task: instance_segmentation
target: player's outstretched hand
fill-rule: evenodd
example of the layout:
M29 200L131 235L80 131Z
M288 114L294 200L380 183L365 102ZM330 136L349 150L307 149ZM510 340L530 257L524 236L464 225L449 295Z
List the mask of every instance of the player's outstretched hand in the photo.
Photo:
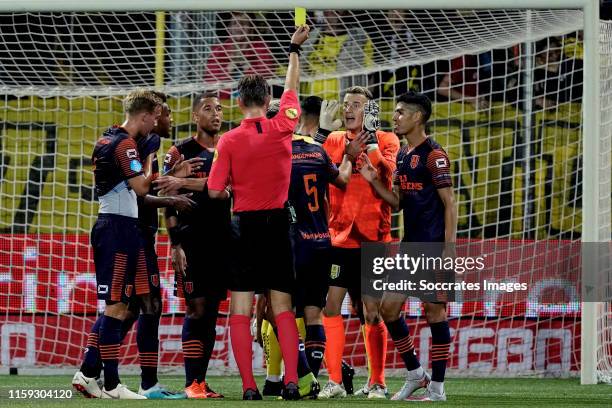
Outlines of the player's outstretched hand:
M339 102L336 100L323 100L321 104L320 114L319 121L319 127L330 132L335 131L341 127L342 121L336 117L339 107Z
M192 175L202 166L204 159L202 158L193 158L188 160L184 160L184 156L181 156L181 159L179 159L167 175L181 178L188 177Z
M373 166L370 160L367 155L364 155L364 161L363 165L360 170L361 175L370 183L379 178L377 169Z
M170 176L162 176L153 181L154 186L154 190L157 190L161 196L169 196L176 195L183 185L183 182L181 178Z
M296 28L296 30L292 36L291 39L291 43L294 44L300 45L304 43L308 38L310 29L308 25L303 25L301 26Z
M171 252L171 256L172 264L174 268L175 272L185 275L187 264L186 257L184 251L180 245L172 246Z
M190 212L195 207L196 203L189 198L194 194L189 193L185 194L178 195L171 197L172 203L173 208L180 212Z

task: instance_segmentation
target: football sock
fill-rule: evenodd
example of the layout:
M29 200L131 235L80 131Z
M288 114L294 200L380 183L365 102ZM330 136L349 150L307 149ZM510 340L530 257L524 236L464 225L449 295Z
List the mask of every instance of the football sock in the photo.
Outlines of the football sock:
M306 355L310 367L314 375L317 377L322 363L325 350L326 342L325 332L323 326L324 325L310 325L306 327L306 342L305 340Z
M306 355L305 346L303 341L300 337L298 345L298 364L297 369L298 377L301 378L311 373L312 373L311 369L308 363L308 360Z
M99 346L101 358L104 365L104 388L108 391L114 390L120 381L118 372L119 351L121 340L121 327L122 321L109 316L104 315L100 327Z
M338 384L342 383L342 359L345 342L345 336L343 319L341 315L330 317L323 316L323 322L325 330L325 335L327 339L327 346L324 355L329 375L330 380Z
M193 319L186 316L184 320L182 332L182 344L184 360L186 383L185 387L190 386L193 382L195 380L199 382L203 379L202 368L202 363L204 351L204 346L202 343L199 332L201 323L201 319Z
M201 339L204 347L202 365L202 379L206 378L207 371L216 340L216 327L218 312L218 302L217 304L209 305L205 308L204 315L202 321Z
M364 345L366 356L366 362L368 374L368 383L369 383L372 376L371 363L370 358L371 354L369 349L370 345L368 341L368 331L366 330L365 319L362 321L360 320L361 323L360 328L364 341Z
M262 326L262 334L265 352L266 354L266 368L267 378L272 381L280 381L282 357L279 344L273 326L266 320L264 320Z
M99 335L101 323L103 319L103 315L100 315L95 322L88 336L84 358L80 371L87 377L94 378L99 376L102 366L100 358L99 344Z
M230 318L230 332L232 348L242 380L243 392L249 389L257 390L257 386L253 375L252 366L252 337L250 329L250 317L243 315L232 315Z
M385 384L385 374L384 369L386 360L387 348L387 331L384 322L380 322L377 324L370 324L366 323L365 328L367 333L366 340L368 344L368 357L370 369L369 385L378 384L384 386Z
M276 321L278 329L278 339L280 346L285 367L284 383L287 384L292 382L297 385L298 381L297 369L298 363L298 345L299 341L297 325L296 325L294 312L286 311L276 315Z
M420 363L417 358L415 352L412 337L410 336L408 327L404 318L401 318L392 322L386 322L387 328L394 342L396 348L403 360L408 371L411 371L420 368Z
M432 349L431 353L432 357L432 381L439 382L443 382L445 377L445 373L447 362L449 357L450 341L450 331L448 321L441 322L430 324L430 327L432 335Z
M159 341L158 332L160 316L151 314L141 314L138 319L137 338L137 344L139 357L139 361L141 369L141 387L146 390L154 386L158 381L157 375L158 359Z

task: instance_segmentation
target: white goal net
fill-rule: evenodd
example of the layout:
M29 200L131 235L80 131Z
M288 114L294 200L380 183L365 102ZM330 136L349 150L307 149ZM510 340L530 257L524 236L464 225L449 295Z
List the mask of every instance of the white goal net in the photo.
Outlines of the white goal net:
M173 140L163 140L160 156L176 141L196 131L190 115L192 95L205 89L217 89L224 106L224 131L238 124L241 117L235 98L236 81L244 74L261 73L269 79L276 97L280 95L293 21L293 11L185 11L165 12L6 12L0 14L0 327L0 368L73 368L79 364L87 334L102 306L96 299L94 270L88 235L97 215L90 158L96 140L109 125L122 122L121 97L136 86L167 91L174 120ZM591 159L583 154L583 12L576 10L307 10L312 38L303 46L301 94L339 99L351 85L367 85L381 105L382 128L390 130L395 97L411 89L426 93L434 103L428 132L449 154L459 211L458 237L465 243L481 240L484 253L498 244L495 268L506 268L509 274L528 271L531 277L544 273L546 263L558 259L573 259L583 230L582 202L596 198L582 195L583 169ZM495 293L481 301L451 303L451 373L459 375L574 375L580 370L581 299L560 296L545 274L534 291L520 295ZM179 370L182 364L180 338L184 306L173 294L174 279L164 227L158 232L158 253L164 304L160 332L160 368ZM602 240L610 240L610 142L612 131L612 24L601 23L601 118L600 149L607 155L599 170L609 194L599 216ZM597 367L602 376L612 373L612 309L609 303L597 303ZM414 299L406 304L406 314L423 366L429 366L430 334L419 303ZM212 365L222 370L234 370L227 330L227 302L223 302ZM357 318L347 319L346 357L356 366L365 366L365 351ZM130 332L122 349L122 365L137 365L136 336ZM386 367L401 368L401 359L391 352ZM402 237L400 216L393 216L395 238ZM262 354L254 342L256 367L263 367Z

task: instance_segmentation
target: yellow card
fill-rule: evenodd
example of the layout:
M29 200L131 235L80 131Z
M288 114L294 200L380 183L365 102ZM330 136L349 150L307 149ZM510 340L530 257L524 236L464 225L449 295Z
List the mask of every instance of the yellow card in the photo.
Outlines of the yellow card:
M298 27L306 24L306 9L302 7L295 7L295 26Z

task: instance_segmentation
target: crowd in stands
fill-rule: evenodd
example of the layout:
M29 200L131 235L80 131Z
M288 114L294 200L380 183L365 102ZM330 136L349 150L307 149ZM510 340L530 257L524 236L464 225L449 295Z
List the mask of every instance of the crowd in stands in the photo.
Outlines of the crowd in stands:
M346 88L356 85L368 86L376 98L392 98L411 89L424 92L435 102L458 101L471 104L475 109L483 110L496 102L510 103L524 109L525 83L534 83L531 91L532 109L546 109L564 102L579 102L582 95L582 32L573 33L566 36L545 38L532 45L520 44L504 49L495 49L478 54L463 55L450 59L434 61L423 64L410 65L410 51L426 33L422 31L423 24L410 24L415 17L405 10L389 10L379 13L375 26L359 20L359 13L352 11L325 11L308 14L312 29L310 39L304 46L301 58L305 73L321 79L304 82L301 90L303 94L320 96L327 99L341 97ZM228 13L218 20L222 42L213 46L205 67L205 83L229 82L247 73L258 73L271 77L279 73L275 65L283 61L285 49L277 49L268 41L263 41L266 29L281 32L288 26L256 26L263 17L245 13ZM357 75L351 72L373 67L377 63L394 68ZM292 23L290 18L281 19L277 16L276 20ZM532 56L530 71L527 56L530 52ZM403 59L408 63L402 65L396 62ZM229 97L229 92L223 92L225 98Z

